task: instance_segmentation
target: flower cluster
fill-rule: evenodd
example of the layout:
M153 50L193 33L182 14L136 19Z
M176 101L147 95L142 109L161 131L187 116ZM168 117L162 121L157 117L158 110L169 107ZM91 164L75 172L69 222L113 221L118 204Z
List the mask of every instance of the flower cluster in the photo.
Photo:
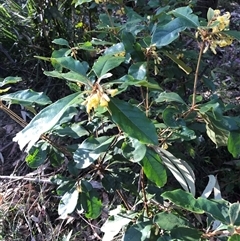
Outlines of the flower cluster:
M83 103L86 107L86 110L88 115L93 108L95 110L98 106L107 107L110 100L110 99L107 94L111 95L112 98L118 91L117 89L106 89L105 92L101 85L98 83L96 83L93 87L91 93Z
M210 48L215 55L217 46L222 47L224 47L232 44L233 38L224 33L221 32L227 30L228 30L229 25L231 16L229 12L227 12L222 15L221 16L220 10L212 10L213 12L213 17L208 21L208 25L206 28L202 28L202 27L198 29L197 36L200 35L200 36L203 41L205 45L204 53L208 50L209 46Z

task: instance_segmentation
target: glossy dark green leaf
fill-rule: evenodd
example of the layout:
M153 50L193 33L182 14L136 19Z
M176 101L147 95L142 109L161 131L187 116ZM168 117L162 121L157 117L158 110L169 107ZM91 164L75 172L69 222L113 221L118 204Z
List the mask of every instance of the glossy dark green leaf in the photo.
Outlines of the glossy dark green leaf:
M106 55L108 55L121 56L123 53L125 56L125 51L124 44L122 43L119 43L115 44L112 46L106 49L107 50L103 53Z
M177 109L172 107L168 107L163 111L162 116L164 122L168 127L175 128L179 128L179 126L180 126L178 121L177 120L177 115L181 112Z
M98 58L96 62L94 64L92 68L98 78L99 78L110 71L111 70L115 68L121 64L125 59L125 57L117 57L109 55L105 55Z
M232 37L237 40L240 41L240 35L239 31L233 30L229 30L227 31L223 31L222 33L226 34L228 36Z
M188 24L183 20L179 18L176 18L164 25L158 25L155 30L152 36L152 44L157 46L159 48L168 45L178 38L181 31L185 30L188 26Z
M145 156L142 160L142 164L144 172L148 179L154 183L159 187L163 187L166 183L167 179L166 170L159 155L157 153L150 149L147 149L146 155Z
M61 216L59 217L63 219L67 218L68 214L71 214L75 209L77 205L79 196L79 193L77 189L74 184L74 186L66 192L61 199L61 200L58 207L58 214Z
M217 220L221 221L224 224L228 224L229 220L224 217L222 213L221 206L221 205L225 205L214 200L210 200L202 197L199 197L197 200L197 206L199 207L203 210L211 215Z
M181 139L182 140L183 140L187 141L196 139L196 135L194 131L185 126L182 126L181 129L181 131L179 135Z
M177 93L173 92L163 92L161 93L160 93L158 97L154 100L158 103L159 102L175 102L180 103L186 105L188 105L185 102Z
M22 79L21 77L14 77L10 76L5 78L4 77L3 81L0 81L0 87L5 86L3 85L17 83L23 80Z
M4 95L3 94L0 98L3 100L8 102L12 104L20 104L26 106L36 104L41 105L45 105L50 104L52 103L48 96L42 92L36 92L32 90L28 89L24 90L22 90L12 93Z
M207 113L205 114L201 114L202 117L206 124L207 133L210 139L215 143L217 147L223 146L227 146L229 131L225 129L224 128L220 119L218 122L211 114L212 113Z
M62 38L57 38L59 39L55 39L51 42L56 44L58 45L62 45L65 46L70 47L68 41Z
M161 229L171 231L173 228L181 226L185 226L189 225L189 222L187 220L177 216L175 214L168 212L162 212L155 215L154 218L153 222L157 224Z
M51 77L56 78L68 80L72 82L81 84L88 85L91 83L89 79L84 75L71 71L70 71L66 73L61 73L55 70L53 71L44 71L44 74Z
M138 162L142 160L146 153L146 145L143 144L136 139L132 138L129 138L129 142L127 143L123 143L126 144L122 146L123 153L124 157L133 162Z
M227 143L228 151L232 154L234 158L238 158L240 155L240 132L230 132L229 137Z
M229 211L229 216L231 224L231 225L235 225L235 221L237 220L240 215L240 204L238 203L232 203L234 204L230 204Z
M58 135L59 136L64 137L62 136L67 136L71 137L75 139L79 138L83 136L89 135L89 133L81 124L77 123L73 123L73 124L65 126L59 126L54 129L53 133Z
M81 188L82 190L80 196L80 201L83 208L85 212L85 216L88 218L94 219L98 218L101 213L102 207L102 203L100 199L99 200L99 195L97 191L91 187L88 186L91 185L91 184L85 181L82 181L81 184Z
M134 79L139 80L144 80L146 78L147 72L147 62L137 62L139 63L135 63L131 65L128 71L128 74L132 76L133 76Z
M29 167L34 168L36 168L43 164L46 161L48 153L47 151L48 147L48 143L41 141L40 142L34 145L30 150L25 160Z
M77 73L82 75L86 75L87 70L88 70L86 65L82 63L78 60L76 60L69 56L65 57L53 58L51 58L52 63L54 63L60 65L62 67Z
M201 238L202 232L201 232L197 229L186 227L175 227L171 232L171 237L172 237L174 241L175 239L183 241L197 241L201 240Z
M57 101L54 103L46 107L38 113L24 129L18 133L14 139L14 141L18 142L20 149L22 149L27 145L28 145L27 150L29 150L40 137L42 134L48 131L56 125L68 109L77 105L82 101L79 96L79 93L74 93Z
M51 145L50 150L48 154L48 157L52 166L55 167L57 167L64 163L65 157L63 153L62 153L54 147L52 146Z
M229 237L227 241L240 241L240 234L233 234L233 235Z
M192 9L188 6L186 7L181 7L177 8L170 12L176 17L178 17L184 20L188 28L189 27L196 28L200 26L200 24L198 20L198 16L194 14L193 13Z
M115 82L120 83L122 83L120 87L120 89L127 89L128 86L132 86L141 87L141 86L146 87L150 89L157 90L161 90L162 92L162 88L159 85L159 84L152 81L146 80L148 79L142 80L137 80L133 78L134 77L130 75L126 75L120 78L120 79Z
M140 109L126 102L115 98L111 98L111 100L108 105L110 112L112 116L112 120L129 136L134 138L145 144L156 144L158 143L158 139L157 135L156 130L153 124L145 115Z
M198 205L197 201L190 192L186 192L180 189L177 189L172 191L167 191L162 194L162 197L169 200L178 206L189 211L200 214L204 213L204 210Z
M136 40L134 35L133 37L133 33L126 31L122 31L121 36L121 38L123 42L126 52L131 53L133 50L134 49L133 46Z
M150 221L144 221L146 222L141 222L137 224L132 225L131 227L127 229L122 240L125 241L147 241L150 237L152 225L152 222Z
M110 145L114 137L110 138L105 136L96 139L92 137L87 138L83 143L79 145L78 149L74 152L73 157L74 160L76 164L76 168L81 169L88 168L86 167L90 166L101 154L102 153L106 151Z

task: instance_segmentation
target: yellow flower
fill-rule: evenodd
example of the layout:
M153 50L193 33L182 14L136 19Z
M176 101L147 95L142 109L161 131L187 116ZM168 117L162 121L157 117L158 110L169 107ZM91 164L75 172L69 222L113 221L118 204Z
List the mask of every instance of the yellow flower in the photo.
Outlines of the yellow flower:
M86 106L86 110L88 114L90 113L92 109L96 110L98 106L107 107L110 100L110 99L107 94L109 94L112 96L114 96L117 92L119 90L115 89L110 89L104 90L102 86L101 87L99 83L96 83L93 87L91 93L82 104Z
M212 23L214 26L212 28L212 33L217 33L222 31L228 28L230 21L230 13L228 12L227 11L224 15L220 16L217 17L216 20L212 21Z
M82 104L86 104L86 109L87 113L91 113L89 112L93 109L96 109L98 106L100 102L100 96L98 92L96 92L87 97L86 101Z
M112 96L110 97L114 97L118 91L118 89L107 89L106 92Z
M222 15L219 14L221 14L220 10L216 9L218 10L214 10L214 16L209 20L208 25L206 28L199 28L197 33L196 36L200 36L205 45L204 53L208 50L209 46L210 48L215 55L217 46L222 47L228 46L228 45L232 44L233 39L229 36L221 32L228 29L230 21L231 16L229 12L227 12Z
M109 106L108 105L108 102L111 100L109 98L105 93L101 96L100 101L100 106L105 107Z

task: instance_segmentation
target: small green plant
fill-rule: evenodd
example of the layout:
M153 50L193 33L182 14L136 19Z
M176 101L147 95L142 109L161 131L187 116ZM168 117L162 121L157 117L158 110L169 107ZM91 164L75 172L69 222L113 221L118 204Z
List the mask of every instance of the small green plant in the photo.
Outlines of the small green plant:
M231 44L234 38L239 39L238 33L228 30L230 13L221 15L219 11L210 9L208 13L208 24L200 25L198 18L188 6L171 9L170 5L159 7L157 11L151 14L140 14L132 8L125 7L122 2L75 1L75 6L89 4L93 7L100 3L104 8L92 33L93 38L72 46L66 39L58 38L52 41L57 46L50 57L36 56L42 60L49 61L55 69L43 72L46 76L67 82L73 93L52 103L46 95L28 90L2 95L0 100L24 105L35 114L35 105L49 105L40 110L26 126L14 139L27 153L26 161L30 167L37 168L47 160L54 166L62 165L70 175L55 175L51 180L57 187L57 194L61 196L58 211L60 218L66 219L73 213L77 211L84 214L87 219L99 219L103 209L103 203L99 190L109 195L117 193L121 200L112 207L110 201L104 204L110 216L102 226L103 240L110 241L123 229L123 240L207 240L216 236L223 240L237 240L239 233L239 204L217 199L216 189L220 192L216 178L212 176L201 198L196 198L196 179L193 169L194 163L190 163L184 156L195 156L194 147L201 142L202 136L211 140L217 147L225 146L236 159L240 154L239 144L240 124L239 118L227 114L229 106L225 105L218 96L212 95L206 100L198 91L199 76L203 55L209 48L216 54L216 47L223 47ZM196 54L184 47L189 36L199 45L199 54L197 59ZM168 184L167 179L171 172L184 191ZM78 55L89 56L88 61L78 59ZM207 199L213 189L215 199ZM190 30L195 30L198 34L196 39ZM150 1L148 7L155 6L155 1ZM207 87L215 85L208 80ZM55 141L57 136L63 142ZM190 147L189 154L184 147ZM3 79L2 86L7 82ZM69 137L71 142L65 141Z

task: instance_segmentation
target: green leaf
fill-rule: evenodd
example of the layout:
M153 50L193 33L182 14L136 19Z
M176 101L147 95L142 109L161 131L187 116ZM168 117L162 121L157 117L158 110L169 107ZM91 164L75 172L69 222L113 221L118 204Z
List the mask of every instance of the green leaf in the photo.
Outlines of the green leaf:
M163 92L161 93L160 93L158 97L155 100L155 102L177 102L182 104L187 105L185 102L177 93L173 92Z
M232 236L228 238L228 241L240 241L240 235L238 234L233 234Z
M119 82L117 79L116 83L122 83L119 89L127 89L128 86L132 86L132 85L137 87L141 87L142 86L146 87L150 89L161 90L162 92L162 88L161 88L158 83L155 83L149 80L137 80L133 78L133 77L129 75L125 75L119 79Z
M231 37L232 37L237 40L240 41L240 32L235 30L230 30L226 31L222 31L221 33L223 33Z
M55 39L51 42L56 44L58 45L62 45L65 46L70 47L68 41L62 38L57 38L59 39Z
M225 146L227 146L229 131L225 129L223 129L222 124L220 121L217 121L208 113L204 114L201 114L202 117L206 124L207 133L209 137L216 145L216 147Z
M117 57L109 55L105 55L98 58L98 59L94 64L92 68L98 78L99 78L110 71L111 70L115 68L121 64L125 59L125 57Z
M59 136L64 137L62 136L67 136L71 137L75 139L77 139L84 136L89 135L89 132L78 123L74 123L68 126L56 126L58 127L54 128L53 133L58 135Z
M145 115L145 114L136 107L124 101L115 98L111 98L108 106L111 114L112 115L112 119L127 135L136 139L145 144L157 144L158 142L158 137L156 131L156 130L153 124Z
M144 80L147 74L147 63L145 62L139 62L132 64L129 69L127 73L135 78L133 79L140 80Z
M181 226L188 226L189 224L190 223L186 220L175 215L175 214L167 212L163 212L156 214L154 217L154 223L156 223L161 229L171 231L173 228Z
M214 10L211 8L209 8L207 12L207 18L208 22L210 22L214 16Z
M87 168L89 166L99 157L101 153L105 152L109 147L114 137L110 138L105 136L96 139L93 137L86 138L85 141L80 144L78 148L74 153L73 158L76 163L76 168L81 169Z
M81 74L71 71L70 71L66 73L61 73L55 70L53 71L44 71L44 73L46 76L50 76L50 77L62 79L69 80L69 81L81 84L89 85L90 81L87 77Z
M235 225L235 221L237 220L240 215L239 216L240 212L240 204L238 203L232 203L234 204L230 204L229 211L229 216L231 225Z
M168 199L176 205L182 208L194 213L203 214L204 212L204 210L199 207L199 206L196 199L193 196L193 195L180 189L176 189L176 190L164 192L161 196L166 199Z
M180 32L184 30L189 27L196 27L195 19L196 15L191 15L194 17L189 18L189 15L185 16L187 17L185 18L181 15L168 23L164 25L159 24L157 27L153 27L155 28L154 34L153 32L151 43L159 48L168 45L176 39L178 38ZM177 14L181 14L176 12L176 16ZM180 11L182 15L182 13L180 10L179 13Z
M132 225L125 233L123 239L123 241L145 241L149 239L150 237L152 225L152 222L150 221L144 221L146 222L141 222L137 224Z
M50 104L52 103L48 96L42 92L39 93L29 89L25 90L23 90L15 92L10 94L2 95L0 98L3 100L8 102L12 104L20 104L25 106L34 105L32 104L45 105Z
M58 207L58 213L60 216L60 218L65 219L68 217L68 214L71 214L75 209L77 205L79 196L79 193L75 186L75 185L65 193L61 199L61 200Z
M61 165L62 163L63 165L64 159L65 161L64 154L62 153L58 150L52 146L51 145L50 150L48 154L48 157L52 166L55 167L57 167Z
M103 225L101 228L101 231L105 233L104 234L102 241L106 241L113 240L115 235L117 235L123 227L133 220L131 219L134 218L136 214L121 214L121 208L120 206L115 209L116 210L111 210L110 215L111 215ZM115 214L112 214L113 213Z
M185 21L187 26L190 27L196 28L200 26L200 24L198 20L198 16L194 14L193 13L192 9L188 6L186 7L181 7L177 8L174 10L169 13L171 13L176 17L178 17L184 20Z
M209 200L205 198L201 197L200 196L197 200L196 205L206 212L213 216L215 219L220 221L224 224L228 224L229 221L223 216L221 208L221 205L225 205L225 203L223 204L220 203L215 200Z
M180 126L180 125L177 119L177 115L181 112L177 109L172 107L168 107L166 108L165 108L162 114L162 117L164 122L168 127L175 128L179 128Z
M161 51L174 62L178 65L179 68L183 70L186 74L190 74L192 72L192 68L188 66L180 59L179 59L175 56L166 51Z
M25 160L29 167L34 168L36 168L43 164L46 160L47 159L47 155L48 143L42 141L38 143L31 148Z
M85 76L88 69L87 70L87 66L80 62L81 61L76 60L69 56L66 57L52 58L51 57L51 61L56 64L58 64L62 67L77 73Z
M175 227L171 232L171 236L175 241L175 239L185 241L197 241L201 239L202 232L201 232L197 229L186 227Z
M124 141L122 148L124 157L129 160L133 162L138 162L142 160L146 153L146 145L143 144L136 139L132 138L129 138L129 142L126 144Z
M22 79L21 77L14 77L10 76L5 78L4 77L3 81L0 81L0 87L1 87L7 84L17 83L23 80Z
M27 152L40 137L42 134L48 131L54 127L59 121L68 109L77 105L81 102L81 100L79 96L79 93L74 93L57 101L54 103L46 107L38 113L24 129L18 133L14 139L14 141L18 142L19 145L21 150L27 145ZM70 119L73 116L69 116Z
M94 189L92 187L90 183L82 180L81 183L81 187L82 191L80 195L80 201L83 208L86 213L85 214L86 217L89 218L94 219L98 218L101 213L102 207L102 203L100 199L99 200L99 195L97 191Z
M163 165L162 161L157 153L156 153L150 149L147 149L146 155L145 156L142 160L142 164L144 172L148 179L154 183L159 187L161 187L165 185L167 180L167 177L165 168Z
M240 133L235 131L236 132L231 131L233 132L230 132L227 143L228 151L232 154L234 158L238 158L240 155Z
M117 56L125 53L125 51L124 44L122 43L117 43L110 47L105 50L104 55L113 55Z

